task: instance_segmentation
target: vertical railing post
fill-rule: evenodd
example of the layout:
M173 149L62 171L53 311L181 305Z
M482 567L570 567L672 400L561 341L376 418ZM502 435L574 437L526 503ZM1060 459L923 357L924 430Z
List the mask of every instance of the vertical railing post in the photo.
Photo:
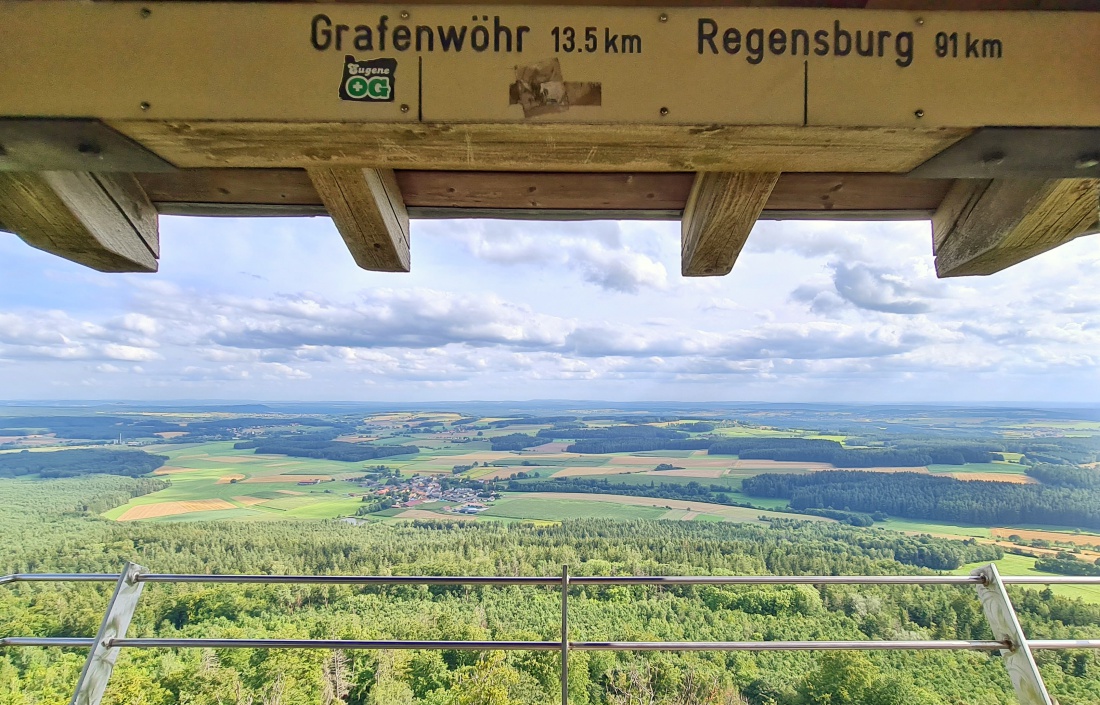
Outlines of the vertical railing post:
M136 580L137 575L144 569L134 563L127 563L121 574L79 679L70 705L99 705L120 650L110 644L115 638L124 638L138 602L144 583Z
M569 572L568 565L563 565L562 572L561 595L561 705L568 705L568 667L569 645L568 602L569 580Z
M1054 705L1047 690L996 566L992 563L975 570L970 574L983 576L984 583L977 586L978 595L986 618L996 640L1006 642L1010 647L1000 652L1021 705Z

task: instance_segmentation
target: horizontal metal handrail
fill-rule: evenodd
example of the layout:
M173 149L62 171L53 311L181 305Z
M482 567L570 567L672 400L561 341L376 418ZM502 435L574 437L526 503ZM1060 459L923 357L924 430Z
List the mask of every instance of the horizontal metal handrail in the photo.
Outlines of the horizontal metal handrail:
M15 574L0 576L0 584L20 582L117 582L120 576L119 574L86 573L28 573L26 574Z
M108 647L147 648L223 648L312 649L481 650L527 650L546 651L560 649L561 641L448 641L283 639L154 638L117 638L107 642ZM1006 642L983 640L869 640L865 641L822 640L818 641L656 642L607 642L569 641L569 650L668 651L784 651L807 650L977 650L992 651L1010 648Z
M149 574L136 575L136 581L151 583L250 583L273 584L321 584L406 585L515 585L558 586L561 582L560 577L550 578L540 577L474 576L374 576L328 575L315 576L305 575L218 575L196 574Z
M0 640L0 646L41 647L64 647L87 648L91 647L94 643L94 638L86 637L52 637L48 638L30 637L2 637Z
M819 584L883 585L961 585L984 584L984 577L977 575L884 575L866 576L844 575L752 575L748 576L579 576L570 578L570 585L600 586L605 585L744 585ZM503 585L560 586L561 577L523 576L376 576L354 575L275 575L253 574L172 574L144 573L135 577L136 581L152 583L208 583L398 585ZM0 584L20 582L117 582L120 574L92 573L26 573L0 576ZM1052 585L1063 584L1100 585L1100 576L1001 576L1002 583L1024 585Z
M538 651L557 650L561 647L561 641L488 641L342 640L319 639L238 639L199 638L118 638L107 641L108 647L147 648L214 648L313 649L444 650L534 650Z
M1029 647L1033 649L1074 649L1078 648L1091 649L1100 649L1100 639L1038 640L1028 639L1027 642Z
M1030 649L1100 649L1100 639L1028 640L1013 619L1007 625L999 620L997 609L1013 610L1003 585L1048 585L1067 584L1100 585L1100 576L999 576L992 563L968 575L816 575L668 576L570 576L566 566L561 576L434 576L206 574L146 573L137 565L127 564L125 573L23 573L0 576L0 585L21 582L116 582L116 588L98 637L0 637L0 647L53 647L90 649L86 668L97 671L93 679L82 673L76 692L86 694L90 705L97 705L113 663L97 661L107 650L125 648L295 649L372 650L561 651L562 703L568 702L568 652L573 651L743 651L748 652L834 650L891 651L954 650L999 651L1018 668L1023 668L1029 685L1042 691L1039 701L1028 697L1027 703L1051 704ZM125 638L125 633L144 583L371 585L533 586L561 588L561 638L556 640L507 641L487 640L459 641L455 640L211 638ZM830 585L976 585L987 617L998 640L654 641L574 641L569 638L568 617L569 590L575 586L804 585ZM121 637L107 638L102 630L119 620ZM1017 686L1018 695L1033 692ZM985 600L991 596L991 608Z

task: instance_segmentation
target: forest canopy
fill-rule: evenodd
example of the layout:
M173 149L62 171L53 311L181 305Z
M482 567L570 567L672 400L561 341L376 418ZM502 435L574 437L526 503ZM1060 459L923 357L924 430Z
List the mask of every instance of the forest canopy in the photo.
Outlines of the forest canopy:
M151 454L139 449L105 448L69 449L45 452L33 452L26 450L10 453L0 453L0 477L16 477L28 475L37 475L43 478L60 478L91 474L108 474L135 477L148 474L160 467L169 459L165 456Z
M742 480L741 491L750 496L788 499L792 509L825 508L867 512L880 512L899 517L968 523L988 526L1042 524L1100 530L1100 491L1017 483L981 481L962 481L949 477L907 472L891 473L831 470L805 474L764 473Z

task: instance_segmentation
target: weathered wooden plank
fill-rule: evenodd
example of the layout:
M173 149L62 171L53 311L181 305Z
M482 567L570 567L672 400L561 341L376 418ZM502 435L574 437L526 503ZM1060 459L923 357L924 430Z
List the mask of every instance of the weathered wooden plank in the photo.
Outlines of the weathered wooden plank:
M1081 236L1097 220L1100 201L1100 180L1088 179L1021 180L989 179L958 180L948 193L933 219L933 248L938 276L945 277L992 274Z
M556 86L537 122L631 124L879 126L901 128L923 125L972 128L990 125L1091 127L1100 119L1100 105L1092 98L1100 67L1091 57L1100 36L1100 18L1093 13L923 12L920 26L910 12L867 12L849 9L748 8L668 9L659 13L647 8L525 6L500 10L502 40L486 25L486 43L473 39L480 22L489 21L489 8L420 5L400 19L398 6L371 10L297 3L148 3L145 14L126 4L87 2L0 2L0 115L57 118L350 122L529 123L534 105L505 99L529 71L544 61L565 63L537 86ZM345 91L348 54L360 61L389 60L377 96L351 96ZM980 61L940 61L928 55L938 34L980 37ZM579 51L552 33L564 24L615 29L616 43ZM764 31L769 47L754 51L750 41L724 44L725 28ZM876 33L882 44L862 57L848 41L856 27ZM599 84L599 103L570 100L564 84ZM356 38L338 27L380 27L384 14L391 40ZM464 27L468 33L460 51L440 27ZM57 52L53 37L66 37L66 52ZM676 76L654 91L654 77ZM96 66L96 81L84 80L88 65ZM736 86L736 101L723 87Z
M514 217L544 211L552 219L555 211L585 212L658 213L658 217L679 218L695 177L693 173L626 173L418 171L396 171L397 180L411 217L436 217L428 214L441 214L445 217L473 217L473 213L519 211ZM139 182L161 214L220 215L318 215L327 212L304 169L237 169L185 169L170 173L137 174ZM953 180L919 179L893 174L838 173L783 173L773 191L761 217L865 219L929 218L937 210Z
M729 273L780 176L777 172L760 173L701 173L697 176L686 206L682 222L682 275L687 276L717 276Z
M892 211L903 212L912 216L924 215L929 218L939 206L954 181L947 179L919 179L893 174L831 173L783 173L776 185L765 207L765 211L809 211L808 216L828 217L830 213L869 211L879 212L886 216Z
M407 206L426 207L517 209L632 210L682 210L694 179L692 173L563 173L495 172L399 171L396 176Z
M387 169L338 168L313 168L308 170L308 174L357 264L364 269L375 271L408 272L410 268L409 220L394 173Z
M0 172L0 222L31 246L103 272L156 272L159 253L159 236L157 212L136 180L129 174L69 172Z
M474 171L671 172L727 171L832 172L907 172L971 132L961 128L869 128L697 125L364 123L115 121L109 124L181 168L224 167L308 168L321 166Z
M307 205L318 206L322 203L307 173L301 169L183 169L173 172L135 175L153 203L214 203L268 205Z

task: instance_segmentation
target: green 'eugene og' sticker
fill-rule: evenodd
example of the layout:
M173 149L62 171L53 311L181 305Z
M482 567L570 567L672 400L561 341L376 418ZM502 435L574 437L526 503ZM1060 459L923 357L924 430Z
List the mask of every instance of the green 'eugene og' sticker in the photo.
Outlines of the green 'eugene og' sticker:
M340 87L340 99L345 100L363 102L394 102L395 84L396 60L388 58L359 61L347 54L344 61L343 77Z

